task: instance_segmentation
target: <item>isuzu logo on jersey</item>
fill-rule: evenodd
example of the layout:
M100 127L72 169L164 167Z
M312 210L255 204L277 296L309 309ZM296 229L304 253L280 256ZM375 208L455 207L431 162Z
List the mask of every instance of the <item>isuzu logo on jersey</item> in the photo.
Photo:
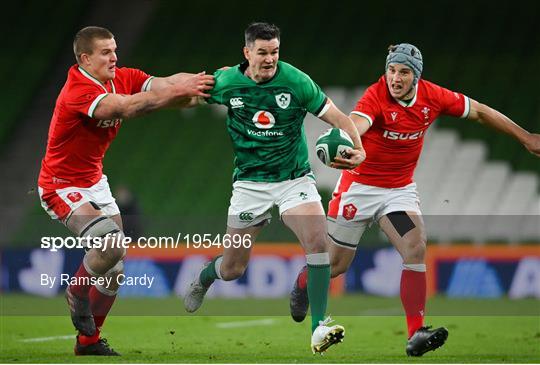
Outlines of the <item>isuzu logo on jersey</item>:
M291 98L291 94L287 93L281 93L275 96L275 97L277 104L280 108L285 109L289 106Z
M424 134L424 131L422 131L411 133L402 133L394 131L391 131L385 130L383 134L383 137L391 140L413 140L421 138Z
M270 112L266 111L259 111L254 114L252 120L257 128L262 129L269 129L273 127L275 123L275 118Z
M115 119L113 120L99 120L97 124L97 127L104 128L116 127L117 126L122 122L122 119Z

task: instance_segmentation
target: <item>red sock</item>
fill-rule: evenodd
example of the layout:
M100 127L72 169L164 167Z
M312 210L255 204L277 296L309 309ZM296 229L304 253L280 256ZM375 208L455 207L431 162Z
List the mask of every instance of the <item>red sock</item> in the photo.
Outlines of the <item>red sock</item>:
M75 275L77 279L75 284L71 284L69 287L70 292L78 297L83 298L88 298L89 292L93 285L91 284L93 275L87 272L86 268L82 262L79 268Z
M95 286L91 288L89 295L90 300L90 304L95 323L96 329L100 330L114 302L116 298L116 294L112 295L107 295L100 292Z
M86 336L80 333L79 332L78 340L80 344L85 346L93 344L97 342L99 342L98 341L100 337L100 332L97 328L96 331L93 336Z
M307 268L305 265L300 272L297 279L298 286L300 289L304 289L307 288Z
M408 331L408 339L424 324L424 314L426 299L426 273L404 269L402 272L400 290L400 295L406 316Z

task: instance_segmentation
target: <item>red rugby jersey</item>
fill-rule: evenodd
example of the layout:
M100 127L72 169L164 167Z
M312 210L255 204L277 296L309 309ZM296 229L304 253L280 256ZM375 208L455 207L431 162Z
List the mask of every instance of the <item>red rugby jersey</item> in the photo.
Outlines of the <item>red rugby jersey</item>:
M372 186L388 188L394 188L406 186L413 181L413 176L422 148L426 131L440 114L458 117L468 117L470 101L465 95L452 91L420 78L417 87L417 91L412 101L408 104L393 98L388 91L384 74L378 82L370 86L358 102L352 113L365 117L370 121L371 126L362 137L362 142L367 154L366 160L359 166L353 170L344 170L341 178Z
M69 70L66 82L57 99L50 125L46 153L42 161L38 182L39 186L45 189L54 190L70 186L89 187L97 183L102 175L102 160L110 144L117 134L122 122L122 119L108 120L100 120L93 118L94 111L100 101L110 93L125 94L131 95L148 89L152 77L140 70L129 68L117 68L114 79L103 84L92 76L78 65L74 65Z

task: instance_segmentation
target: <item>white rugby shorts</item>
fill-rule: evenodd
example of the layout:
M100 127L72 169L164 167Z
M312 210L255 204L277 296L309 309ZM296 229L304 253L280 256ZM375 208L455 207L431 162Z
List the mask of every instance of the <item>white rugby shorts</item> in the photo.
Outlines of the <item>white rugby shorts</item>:
M281 182L269 182L237 181L233 183L233 189L228 212L228 218L227 225L232 228L242 229L264 223L271 219L271 210L274 205L278 206L280 216L287 210L306 203L315 202L320 202L321 198L316 188L315 179L312 172L302 177L293 180L289 180Z
M41 204L44 209L52 218L63 222L78 208L85 203L92 202L98 206L104 215L111 216L120 214L120 211L111 192L106 175L102 175L101 179L94 185L88 188L72 187L68 187L60 189L52 190L45 189L38 187Z
M399 188L385 188L366 185L348 180L344 180L340 177L337 183L332 199L329 204L329 209L327 218L329 234L335 244L352 249L356 249L362 235L367 227L389 213L401 211L412 211L421 216L419 196L414 182Z

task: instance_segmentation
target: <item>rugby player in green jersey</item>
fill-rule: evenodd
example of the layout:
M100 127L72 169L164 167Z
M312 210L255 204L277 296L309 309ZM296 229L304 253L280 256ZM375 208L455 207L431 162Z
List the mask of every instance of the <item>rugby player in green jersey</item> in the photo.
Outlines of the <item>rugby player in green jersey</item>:
M296 235L305 251L309 278L308 297L311 305L312 325L311 347L314 353L321 353L334 344L342 341L345 329L339 325L329 326L330 318L325 318L330 277L330 265L327 244L328 237L325 214L315 184L315 180L308 161L308 151L303 125L306 113L310 112L331 125L347 132L354 142L354 149L349 150L349 158L336 159L333 168L350 169L359 165L365 158L359 135L351 119L339 110L309 76L289 64L279 60L280 32L275 25L264 23L253 23L245 30L245 46L243 50L246 61L236 66L215 71L215 86L206 102L224 105L228 108L227 128L231 138L235 155L235 164L233 190L228 214L227 233L231 237L249 237L249 242L253 242L271 216L270 212L274 205L278 207L282 220ZM210 285L217 279L228 281L241 277L247 267L251 251L251 244L240 247L225 247L222 254L206 264L190 286L184 298L185 309L189 312L194 312L199 308Z

